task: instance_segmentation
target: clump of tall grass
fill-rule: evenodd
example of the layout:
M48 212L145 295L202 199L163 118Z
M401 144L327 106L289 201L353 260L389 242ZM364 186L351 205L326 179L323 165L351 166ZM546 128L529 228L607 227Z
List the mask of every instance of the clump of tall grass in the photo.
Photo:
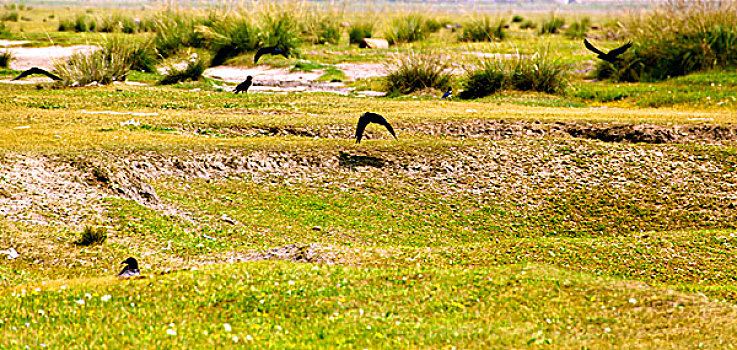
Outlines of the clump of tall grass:
M525 20L524 19L522 16L518 15L514 15L512 18L512 23L521 23Z
M361 23L357 23L352 25L349 30L349 44L360 44L364 38L371 38L373 33L374 24L370 22L365 22Z
M654 9L636 16L632 16L622 24L623 33L633 41L633 47L622 55L621 59L612 64L607 62L598 62L595 74L599 79L610 78L621 81L647 81L660 80L688 74L697 71L737 66L737 1L729 0L714 2L700 1L672 0Z
M204 71L205 71L207 67L204 60L196 54L192 54L187 62L185 67L181 68L174 65L170 65L167 73L159 82L160 85L170 85L189 80L194 81L200 80Z
M539 51L528 57L519 56L513 59L507 59L485 60L467 70L466 76L460 97L464 99L481 98L502 90L531 91L549 93L562 93L568 85L568 77L565 65L550 57L546 51Z
M54 70L61 79L60 84L66 86L83 86L95 82L103 85L112 83L114 81L124 81L133 63L133 53L137 47L133 42L120 39L108 39L100 49L91 52L77 53L73 55L66 61L58 61L54 62Z
M11 34L10 29L6 26L5 22L0 22L0 37L7 37L11 36Z
M591 24L589 17L585 17L579 21L574 22L563 32L565 36L571 39L580 39L585 38L588 30Z
M0 53L0 68L8 68L9 64L12 59L12 53L6 49L4 52Z
M76 245L83 246L89 246L97 244L102 244L107 238L107 231L105 227L101 226L97 226L97 227L86 225L83 230L78 240L74 242Z
M212 56L210 66L221 65L227 60L243 53L257 49L259 45L258 28L246 17L239 16L227 18L222 21L214 23L212 27L202 26L198 27L208 42L207 46Z
M300 25L298 15L295 10L289 9L287 5L277 8L272 11L267 7L262 10L261 15L262 25L259 39L262 46L275 46L289 55L298 53L297 50L298 46L301 41L298 29Z
M474 42L489 41L502 40L506 38L506 34L504 30L505 24L503 20L500 20L495 23L487 16L486 16L472 20L463 26L463 32L460 38L461 41L470 41Z
M154 46L158 54L165 58L172 56L179 52L181 49L189 47L200 48L204 47L206 41L202 34L202 31L197 31L196 27L206 22L206 19L198 16L186 15L176 12L165 11L159 14L155 20L155 27Z
M418 53L411 50L408 55L404 56L386 65L389 74L385 78L385 88L387 92L406 94L429 88L433 88L445 91L450 88L452 75L449 71L450 65L442 56L432 53Z
M385 35L389 44L393 45L399 43L407 43L425 39L429 34L425 23L426 21L422 15L416 13L412 13L404 16L393 18L386 29Z
M450 21L446 20L441 20L434 18L428 18L425 22L425 27L428 33L435 33L439 31L446 25L451 23Z
M539 34L555 34L559 33L561 27L565 25L565 21L563 18L557 17L553 12L549 18L543 21L540 28Z
M522 22L519 27L521 29L536 29L537 27L536 23L530 20L529 20Z
M305 20L301 21L303 38L309 42L317 44L336 44L341 40L342 30L340 23L340 15L335 11L323 11L316 8L309 8L304 16Z

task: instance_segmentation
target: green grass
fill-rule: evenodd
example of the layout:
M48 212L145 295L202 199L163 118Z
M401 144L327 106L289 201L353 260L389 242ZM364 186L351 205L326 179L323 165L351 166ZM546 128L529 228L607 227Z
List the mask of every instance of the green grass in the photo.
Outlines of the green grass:
M272 40L308 40L296 46L305 60L264 57L263 64L299 71L323 71L320 81L349 80L340 63L382 63L420 51L438 51L453 70L446 83L460 93L463 67L478 60L478 53L518 54L528 59L543 43L571 80L567 90L558 93L505 91L474 100L441 100L436 90L395 97L371 98L324 93L258 93L234 96L210 80L159 86L160 73L130 71L126 80L149 84L54 89L45 84L0 84L0 251L14 247L21 257L10 261L0 254L0 348L150 347L179 348L275 347L426 348L516 348L543 345L559 348L707 347L724 349L735 343L737 209L734 194L737 153L734 142L696 139L679 144L611 143L567 136L564 130L646 123L660 126L712 124L726 129L737 122L734 94L737 78L733 70L718 69L653 83L616 83L591 80L594 56L583 48L580 39L510 27L503 44L457 42L458 32L443 25L468 22L470 14L423 13L420 39L385 50L364 50L344 44L316 44L324 14L335 14L329 21L361 27L367 13L282 3L287 15L272 18ZM167 33L92 33L56 32L60 18L107 18L108 10L40 6L31 11L13 9L32 21L7 22L8 35L29 47L84 44L110 38L150 41L169 56L165 64L181 61L193 51L207 56L219 39L225 48L250 42L254 33L246 29L213 31L216 15L186 9L161 20ZM572 24L588 16L593 24L608 23L605 29L587 29L601 47L612 48L626 39L610 35L617 17L599 12L555 15ZM398 133L395 141L381 126L368 125L363 143L353 141L357 117L368 110L384 115ZM140 261L144 279L117 280L120 262L132 256ZM106 240L85 247L75 244L89 222L106 231ZM248 9L260 42L265 39L262 12L274 4ZM160 201L133 200L126 191L150 185ZM382 77L346 82L357 89L381 89ZM227 57L227 65L252 65L248 48ZM282 260L263 260L275 248L293 246L295 253ZM548 12L517 10L521 20L540 24ZM376 21L372 34L385 33L393 23ZM121 11L122 20L142 11L137 8ZM3 80L20 72L0 68ZM369 12L378 18L394 18L395 13Z

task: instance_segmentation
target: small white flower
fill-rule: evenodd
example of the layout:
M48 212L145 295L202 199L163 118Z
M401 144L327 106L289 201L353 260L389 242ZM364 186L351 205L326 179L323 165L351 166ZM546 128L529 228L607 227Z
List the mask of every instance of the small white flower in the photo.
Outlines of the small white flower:
M41 288L37 288L36 287L35 292L39 293L37 292L41 292Z
M276 325L275 328L280 331L282 330L282 327L278 325Z
M78 299L80 300L77 300L74 302L80 305L84 305L85 304L85 300L83 299Z
M278 286L279 284L279 282L275 282L275 286Z
M170 327L175 327L175 324L174 323L170 323L169 326Z
M296 283L292 280L289 280L288 283L289 285L293 285Z
M607 333L611 332L611 328L607 327L605 329L604 327L604 332Z
M173 336L175 336L177 334L175 330L171 329L167 329L167 331L166 331L168 335Z
M371 330L373 328L369 325L367 325L366 329L369 330Z
M111 295L105 295L101 297L101 300L104 302L106 302L110 300L111 299Z
M40 310L37 312L41 315L45 315L45 311L44 310Z
M635 298L630 298L629 301L629 303L634 304L638 303L637 302Z
M251 341L253 341L253 339L251 335L246 335L246 340Z
M46 344L42 343L38 344L41 346L39 347L45 348L46 346Z
M30 327L30 324L28 323L23 324L28 328Z
M400 321L396 321L395 324L396 325L398 326L402 323Z
M238 337L234 335L233 337L232 335L232 340L236 343L238 343L239 339Z
M361 307L359 310L360 317L361 316L365 315L364 314L364 311Z
M203 334L205 335L209 335L209 332L205 330L204 332L203 330Z
M88 300L89 299L93 297L92 296L90 293L86 293L85 296Z
M67 286L65 285L63 285L59 288L62 290L66 290L67 288Z
M226 332L231 332L232 328L231 327L228 323L225 323L223 326Z
M130 305L131 307L135 307L135 303L131 303Z

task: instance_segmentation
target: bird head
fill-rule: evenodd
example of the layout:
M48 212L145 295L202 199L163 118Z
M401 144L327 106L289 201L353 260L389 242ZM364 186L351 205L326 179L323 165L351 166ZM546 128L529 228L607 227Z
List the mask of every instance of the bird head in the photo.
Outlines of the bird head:
M247 79L245 80L250 81L254 78L253 77L249 75L248 77L247 75Z
M121 263L127 265L132 268L137 269L138 267L138 263L136 259L132 257L130 257Z

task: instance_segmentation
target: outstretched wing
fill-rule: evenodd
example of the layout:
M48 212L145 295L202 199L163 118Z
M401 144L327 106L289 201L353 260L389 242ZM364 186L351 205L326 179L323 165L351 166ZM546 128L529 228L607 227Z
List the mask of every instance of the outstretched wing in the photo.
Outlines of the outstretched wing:
M18 80L34 74L42 74L56 81L62 80L61 78L43 69L37 67L33 67L23 72L12 80Z
M370 117L370 122L377 123L377 124L385 126L395 139L399 140L398 139L390 123L382 116L378 114L374 113L366 113L367 116Z
M610 56L615 57L623 53L629 49L632 45L631 41L630 43L629 41L628 43L618 48L611 50L609 53Z
M597 54L602 55L606 55L606 54L595 47L586 39L584 39L584 43L586 48L591 51Z
M270 53L270 50L274 49L271 47L261 47L256 53L254 57L254 64L256 64L260 58L262 56L265 54Z
M355 135L356 143L360 143L361 140L366 127L371 121L371 113L365 113L359 118L358 122Z

